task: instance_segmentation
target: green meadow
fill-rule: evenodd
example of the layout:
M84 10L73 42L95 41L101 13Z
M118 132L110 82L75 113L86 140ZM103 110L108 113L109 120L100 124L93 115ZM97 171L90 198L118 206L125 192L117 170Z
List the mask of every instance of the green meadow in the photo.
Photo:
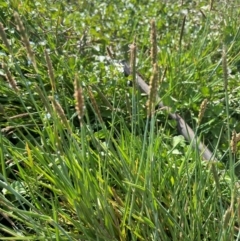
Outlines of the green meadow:
M240 169L239 165L240 117L240 0L201 0L197 1L181 0L121 0L117 1L103 0L63 0L11 1L0 2L0 240L115 241L173 241L218 241L240 240ZM184 126L189 125L195 139L184 138L171 112L184 119ZM149 86L150 93L140 93L137 81L140 76ZM193 147L202 143L207 147L212 155L206 160L203 156L204 150ZM130 75L124 74L123 60L129 64Z

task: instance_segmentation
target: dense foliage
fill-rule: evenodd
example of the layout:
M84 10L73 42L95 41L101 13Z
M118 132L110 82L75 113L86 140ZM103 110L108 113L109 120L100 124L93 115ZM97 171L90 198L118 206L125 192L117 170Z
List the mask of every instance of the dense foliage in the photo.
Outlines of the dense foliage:
M230 149L232 131L240 132L239 86L240 68L239 14L238 1L158 1L154 0L86 1L48 0L24 1L5 1L0 3L1 40L0 47L0 126L0 240L183 240L239 240L240 204L238 180L238 152L232 153ZM129 46L135 39L137 47L137 69L146 81L150 79L152 69L150 55L150 23L152 19L156 21L158 49L157 57L161 82L157 93L164 103L180 114L212 150L218 162L202 160L198 152L179 135L175 123L169 119L166 110L158 110L152 118L146 116L146 97L135 92L131 86L131 78L125 78L120 63L121 59L129 60ZM80 84L84 98L84 116L80 121L76 109L74 82ZM196 123L203 99L208 99L208 105L200 126ZM222 66L224 49L226 49L226 63ZM112 58L107 54L106 47L112 51Z

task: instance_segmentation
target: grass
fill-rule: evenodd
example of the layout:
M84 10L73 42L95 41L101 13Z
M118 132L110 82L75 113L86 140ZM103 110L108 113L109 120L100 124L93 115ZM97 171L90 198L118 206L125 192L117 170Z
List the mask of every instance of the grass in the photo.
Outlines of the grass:
M239 153L237 149L240 129L239 122L239 25L237 1L199 1L195 4L190 1L161 2L151 1L117 1L110 4L106 1L43 1L0 2L0 35L0 57L2 65L0 72L0 115L0 240L166 240L239 240L240 205L239 188ZM146 80L150 80L153 68L151 63L157 63L154 68L158 68L160 83L156 92L163 102L181 115L213 152L218 162L202 160L198 152L178 134L175 122L168 118L166 111L161 110L146 112L147 97L142 96L126 83L132 80L125 78L117 63L120 59L129 59L129 45L135 40L137 48L136 67ZM150 27L152 19L155 19L158 54L151 59ZM208 104L199 124L198 118L202 103L207 98ZM107 46L113 53L113 61L107 56Z

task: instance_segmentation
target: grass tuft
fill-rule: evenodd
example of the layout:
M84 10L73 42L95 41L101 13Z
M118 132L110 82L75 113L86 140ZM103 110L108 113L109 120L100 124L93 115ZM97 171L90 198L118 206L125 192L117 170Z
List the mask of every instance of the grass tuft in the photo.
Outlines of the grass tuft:
M110 2L93 0L90 4L78 4L74 1L30 1L22 0L20 4L15 1L1 2L0 47L0 60L3 64L0 75L0 240L46 240L73 241L77 240L102 241L124 240L138 241L219 240L224 241L240 239L240 211L239 178L236 171L239 166L239 153L237 149L240 138L239 83L240 44L239 39L240 11L232 1L211 1L207 0L189 1L145 1L124 0ZM188 143L178 132L181 127L172 117L178 117L178 113L194 131L189 134L201 136L218 161L205 162L198 151L191 147L198 143ZM135 88L141 74L150 86L149 96L138 94ZM131 83L123 74L120 59L128 60L130 54L132 88ZM156 98L171 108L171 113L159 110L155 112ZM160 78L161 91L158 91ZM17 9L18 13L12 14Z

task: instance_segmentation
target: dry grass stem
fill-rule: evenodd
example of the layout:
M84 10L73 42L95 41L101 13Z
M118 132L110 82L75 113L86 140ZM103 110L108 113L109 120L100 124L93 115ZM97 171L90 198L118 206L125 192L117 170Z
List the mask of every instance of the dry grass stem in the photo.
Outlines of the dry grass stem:
M71 131L71 129L69 125L69 123L63 109L60 104L60 103L55 100L52 96L47 97L49 98L49 99L52 103L52 105L57 114L61 121L68 130Z
M92 105L94 110L100 122L103 123L103 120L99 109L96 101L92 92L91 88L89 86L88 91L88 92Z
M150 90L149 97L147 103L147 110L148 116L151 116L153 114L155 107L157 93L158 87L158 67L156 63L153 66L153 72L150 81Z
M19 91L19 87L18 89L17 84L15 80L12 76L6 65L5 65L3 62L2 67L6 75L6 78L8 82L14 91L18 92Z
M7 39L3 24L1 22L0 25L0 35L4 44L10 53L11 49L9 43Z
M78 115L79 120L81 121L81 120L84 115L84 98L81 86L80 87L79 82L76 76L75 75L74 86L74 98L76 102L75 107L76 110Z
M157 40L156 27L155 20L152 20L151 23L151 32L150 36L151 44L151 56L152 64L153 66L156 62L157 64Z
M205 98L201 104L200 109L198 116L198 124L199 126L203 117L207 106L208 100L206 99Z
M46 49L45 50L45 58L47 63L48 73L50 80L52 89L55 93L56 89L56 85L55 81L53 68L51 60Z
M31 61L32 62L35 69L36 71L37 69L37 68L34 54L31 48L31 47L28 36L27 35L25 28L22 22L18 13L16 11L14 14L15 21L17 25L17 29L19 32L21 36L21 37L26 49L28 57Z
M30 113L23 113L21 114L20 114L9 117L9 120L20 118L22 118L27 117L31 115Z

